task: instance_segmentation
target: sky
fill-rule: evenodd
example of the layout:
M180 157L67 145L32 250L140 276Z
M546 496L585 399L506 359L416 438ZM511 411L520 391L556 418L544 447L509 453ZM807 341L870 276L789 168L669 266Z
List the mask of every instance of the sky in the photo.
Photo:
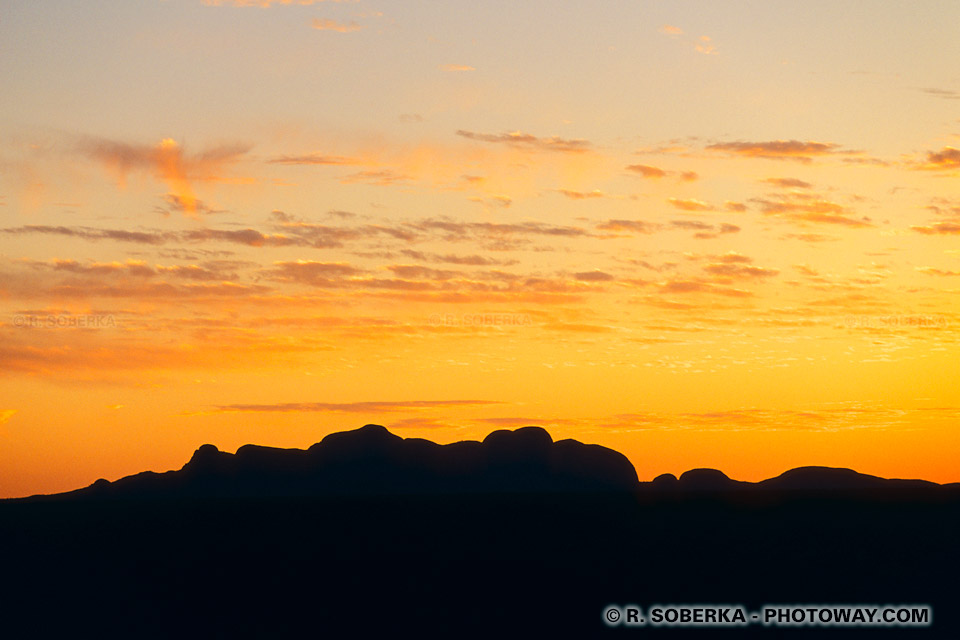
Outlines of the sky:
M957 354L960 320L960 5L954 2L406 2L291 0L47 0L0 5L0 498L57 492L142 471L178 469L205 442L230 452L245 443L303 448L332 433L375 422L403 436L446 442L482 438L493 430L539 424L554 436L610 446L629 456L642 480L699 467L718 468L737 480L759 480L805 464L846 467L881 476L960 482L960 366Z

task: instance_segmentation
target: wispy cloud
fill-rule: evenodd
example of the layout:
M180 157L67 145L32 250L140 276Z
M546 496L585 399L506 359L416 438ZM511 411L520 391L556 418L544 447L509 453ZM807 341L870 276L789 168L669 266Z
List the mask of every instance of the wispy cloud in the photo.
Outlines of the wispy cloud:
M683 211L696 212L716 211L716 207L709 203L694 199L683 199L670 197L666 201L672 206Z
M121 185L125 183L127 175L133 171L142 171L150 173L166 183L181 205L184 212L194 216L198 213L197 200L192 184L196 181L209 181L219 179L217 173L225 166L238 161L250 150L249 145L236 144L214 147L195 154L187 154L175 140L168 138L153 146L132 144L101 138L87 137L80 140L75 147L79 153L101 163L115 174Z
M448 72L465 72L474 71L477 69L474 67L469 65L457 64L443 64L438 67L442 70Z
M347 33L359 31L365 27L354 21L344 23L331 19L314 18L311 22L312 28L324 31L331 31L339 33Z
M852 152L842 150L838 144L812 141L784 140L749 142L742 141L710 144L705 149L720 152L742 157L772 159L770 160L789 160L809 163L816 157L848 153Z
M948 146L936 152L928 152L925 162L921 164L918 168L924 170L939 171L960 169L960 149Z
M955 222L945 221L943 222L938 222L931 225L917 226L911 227L913 230L926 235L956 235L960 234L960 222Z
M343 403L310 402L298 403L256 404L239 404L219 405L215 407L215 412L221 413L236 412L334 412L357 413L400 412L415 410L467 406L480 406L502 404L496 401L476 400L415 400L413 401L367 401Z
M796 178L767 178L764 182L783 188L811 189L813 186L812 184Z
M301 155L287 155L275 156L266 162L273 164L298 165L351 165L364 164L360 159L341 156L328 155L316 153Z
M695 46L695 50L699 53L707 55L717 55L718 53L715 46L712 43L712 39L707 36L701 36L698 43Z
M521 132L514 132L498 134L479 133L463 130L457 130L456 135L472 140L497 144L505 144L513 147L533 150L570 153L581 153L589 150L592 146L588 141L581 139L566 139L555 136L544 138Z
M579 200L599 198L603 198L605 195L601 190L595 190L586 192L564 189L560 189L556 191L569 199Z

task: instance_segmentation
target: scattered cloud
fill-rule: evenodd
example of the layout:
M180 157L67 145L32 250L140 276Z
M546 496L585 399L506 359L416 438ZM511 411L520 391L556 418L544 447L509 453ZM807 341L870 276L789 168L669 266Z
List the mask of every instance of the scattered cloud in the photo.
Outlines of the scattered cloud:
M483 197L472 197L468 198L469 201L479 203L487 207L498 208L507 208L512 204L512 200L509 196L498 195L497 196Z
M684 33L682 29L678 27L668 24L664 24L659 28L659 32L666 35L675 36L681 35Z
M956 235L960 234L960 222L943 221L945 222L938 222L931 225L921 226L916 226L910 227L916 232L927 235Z
M76 146L77 152L104 165L107 169L115 174L121 185L125 183L127 175L134 170L150 173L166 183L187 214L194 215L198 214L197 200L192 183L199 181L215 181L219 179L219 172L226 166L241 160L250 149L249 145L236 144L214 147L195 154L187 154L175 140L168 138L154 146L130 144L102 138L88 137L80 139Z
M668 294L690 294L703 293L719 295L730 297L750 297L753 295L750 291L722 286L710 282L695 280L670 280L659 285L659 291Z
M948 146L936 152L928 152L925 162L917 168L924 170L939 171L960 169L960 149Z
M960 271L948 270L944 270L936 268L930 267L917 267L916 270L923 273L930 275L939 276L960 276Z
M311 27L318 30L331 31L339 33L346 33L358 31L365 28L354 21L344 23L331 19L314 18L311 22Z
M852 227L870 227L874 226L868 219L851 217L851 211L845 206L830 201L803 197L798 199L788 196L781 196L776 200L760 199L756 200L765 215L781 217L801 222L831 224Z
M667 171L660 168L648 165L636 164L625 167L629 170L640 174L646 178L662 178L667 176Z
M560 189L556 191L569 199L579 200L599 198L605 197L605 194L601 190L596 190L585 192L564 189Z
M676 208L685 211L696 212L715 211L716 207L708 203L694 199L686 199L672 198L667 198L667 202Z
M266 162L273 164L298 165L351 165L364 164L360 160L353 158L313 153L314 154L298 155L293 156L287 155L276 156L270 159Z
M242 412L328 412L361 413L396 412L425 409L470 406L482 406L500 404L500 402L483 400L439 400L427 401L366 401L343 403L310 402L298 403L252 404L239 404L219 405L215 407L215 412L219 413Z
M590 150L592 145L588 141L581 139L566 139L555 136L544 138L521 132L514 132L498 134L491 134L479 133L463 130L457 130L456 135L472 140L497 144L505 144L511 147L542 151L569 153L580 153Z
M606 222L597 225L597 229L606 231L623 232L646 234L650 234L655 232L661 227L657 224L642 220L611 219Z
M918 90L938 98L950 100L960 100L960 91L936 88L922 88Z
M764 182L783 188L810 189L814 186L812 184L795 178L768 178Z
M777 140L773 141L751 142L739 141L735 142L710 144L705 149L720 152L742 157L771 159L776 160L789 160L809 163L816 157L827 156L852 152L841 150L838 144L809 141L786 140Z
M695 50L701 54L710 55L717 55L717 51L715 47L712 43L712 39L707 36L701 36L698 43L695 46Z
M576 280L588 282L608 282L615 279L613 275L599 270L575 273L574 277Z
M474 67L469 65L457 64L444 64L439 66L440 69L447 72L465 72L474 71L477 69Z
M657 179L672 176L684 182L691 182L696 180L700 177L695 171L669 171L655 166L639 164L626 166L626 170L640 174L643 178Z

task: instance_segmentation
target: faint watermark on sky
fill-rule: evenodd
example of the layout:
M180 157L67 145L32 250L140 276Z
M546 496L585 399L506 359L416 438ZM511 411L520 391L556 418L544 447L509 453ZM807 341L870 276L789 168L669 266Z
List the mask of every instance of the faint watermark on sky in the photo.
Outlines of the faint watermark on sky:
M68 328L89 329L97 329L116 328L118 324L116 318L113 314L72 314L60 313L58 314L17 314L13 316L13 326L20 328L41 329L64 329Z
M533 325L533 320L529 314L507 313L466 313L462 314L434 314L429 317L430 326L457 327L523 327Z
M935 328L940 329L948 327L948 320L946 316L931 314L893 314L891 315L849 315L844 318L844 327L853 328L886 329L909 328Z

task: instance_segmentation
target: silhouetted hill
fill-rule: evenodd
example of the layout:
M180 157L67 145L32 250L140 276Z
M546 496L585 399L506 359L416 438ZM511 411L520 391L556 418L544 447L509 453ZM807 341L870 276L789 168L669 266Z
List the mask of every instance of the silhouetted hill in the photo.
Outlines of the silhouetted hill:
M470 441L441 445L422 439L404 439L375 424L355 430L330 434L306 450L244 445L234 454L222 452L212 445L202 445L181 470L164 473L142 473L113 482L99 481L84 490L71 493L75 497L210 497L411 494L461 494L468 493L633 491L639 485L635 469L623 455L608 448L567 440L554 442L548 432L538 427L526 427L511 431L503 430L490 433L482 442Z
M358 430L332 434L305 451L245 445L233 455L204 444L180 470L137 475L57 496L0 502L0 576L0 636L14 638L265 638L413 636L587 638L617 633L668 638L960 638L958 598L960 509L958 486L876 478L845 469L803 467L759 483L736 482L718 470L698 469L641 483L629 462L618 452L569 440L555 442L539 427L494 432L482 441L441 445L421 439L404 439L370 424ZM608 629L601 617L608 604L737 604L754 611L765 605L931 605L934 626L921 628L676 628Z
M33 499L82 498L281 497L343 495L436 494L578 492L632 492L649 498L666 499L691 497L785 499L798 496L854 496L878 499L931 499L960 493L959 485L943 486L920 480L890 480L845 469L805 466L757 483L735 481L717 469L692 469L677 477L666 473L649 482L639 482L634 468L624 455L602 446L585 444L571 439L554 442L548 432L539 427L493 431L482 441L464 441L443 445L419 438L401 438L380 425L367 425L359 429L330 434L306 450L244 445L233 455L205 443L180 470L163 473L145 472L111 482L100 480L83 490Z

